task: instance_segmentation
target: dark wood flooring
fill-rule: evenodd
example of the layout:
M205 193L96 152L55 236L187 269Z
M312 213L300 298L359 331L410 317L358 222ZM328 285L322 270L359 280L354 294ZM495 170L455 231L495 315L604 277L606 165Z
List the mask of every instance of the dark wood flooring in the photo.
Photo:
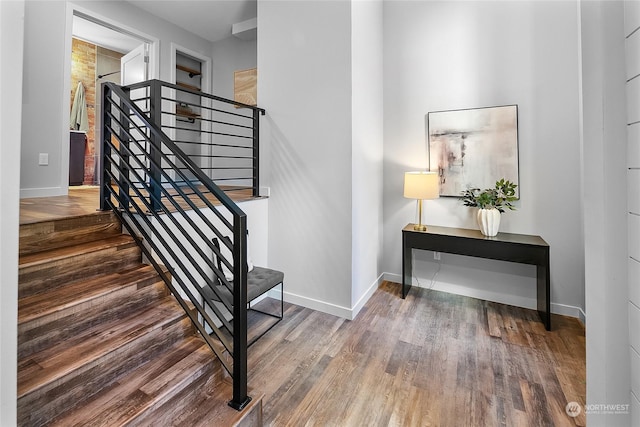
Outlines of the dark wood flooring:
M285 304L285 319L249 349L249 371L250 387L265 393L264 422L268 426L585 426L585 413L571 419L565 412L566 403L574 401L584 405L586 393L585 342L584 328L576 318L552 315L553 331L546 331L535 311L414 287L405 300L400 298L400 284L384 282L353 322L290 304Z

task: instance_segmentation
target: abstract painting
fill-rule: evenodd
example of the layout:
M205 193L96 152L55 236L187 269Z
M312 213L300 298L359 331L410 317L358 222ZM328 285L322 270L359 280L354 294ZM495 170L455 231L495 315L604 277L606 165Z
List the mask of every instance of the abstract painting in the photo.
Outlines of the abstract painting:
M469 188L493 188L497 180L504 178L519 185L518 158L518 114L517 105L504 106L459 110L429 112L426 118L430 171L438 172L440 180L440 195L459 197L463 191ZM516 187L516 197L519 197L519 187Z

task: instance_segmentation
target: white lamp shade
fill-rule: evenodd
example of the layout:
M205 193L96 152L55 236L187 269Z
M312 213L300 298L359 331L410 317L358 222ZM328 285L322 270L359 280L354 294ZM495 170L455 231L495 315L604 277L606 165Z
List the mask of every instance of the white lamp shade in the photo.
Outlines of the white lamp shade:
M418 172L405 172L404 189L404 198L419 199L423 200L439 198L439 178L437 172L416 171Z

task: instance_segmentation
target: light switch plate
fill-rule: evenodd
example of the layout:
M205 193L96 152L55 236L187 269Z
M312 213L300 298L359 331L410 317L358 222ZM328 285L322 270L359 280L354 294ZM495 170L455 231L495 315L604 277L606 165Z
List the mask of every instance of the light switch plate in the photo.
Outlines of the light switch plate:
M39 153L39 165L48 165L49 163L49 158L48 153Z

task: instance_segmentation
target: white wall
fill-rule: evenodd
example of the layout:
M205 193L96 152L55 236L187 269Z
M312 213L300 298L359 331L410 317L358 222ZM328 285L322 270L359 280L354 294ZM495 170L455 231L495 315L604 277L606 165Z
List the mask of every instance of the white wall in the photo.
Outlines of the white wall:
M352 285L351 305L356 314L373 291L377 290L382 254L382 213L383 101L383 26L382 1L355 1L351 5L352 93Z
M623 7L621 2L599 2L581 1L579 5L581 44L582 131L584 227L585 285L587 318L586 329L587 404L629 404L629 352L627 270L627 223L625 97ZM595 411L587 416L589 425L629 425L629 415L611 415Z
M259 0L258 5L258 101L268 114L262 119L262 144L269 157L262 160L263 184L271 187L269 206L269 265L285 272L285 300L348 317L351 309L352 199L351 179L352 151L351 96L352 92L351 53L351 5L345 1L277 1Z
M62 171L62 131L65 125L61 111L62 99L71 96L64 91L65 25L65 2L59 1L48 2L40 1L27 1L25 11L24 57L23 84L21 165L20 188L35 191L23 193L24 196L38 195L52 195L63 194ZM38 153L49 153L49 166L38 166Z
M257 64L257 40L242 40L234 36L230 36L222 40L213 43L212 47L213 91L215 95L230 99L234 99L234 71L255 68Z
M638 331L640 327L640 92L640 30L640 2L625 2L625 18L624 33L626 37L626 62L627 100L629 108L627 115L627 126L628 206L628 212L629 230L634 232L629 234L628 271L629 343L631 390L631 425L640 425L640 335Z
M0 349L0 425L16 425L17 378L17 322L18 266L19 188L18 179L20 166L18 160L20 153L21 127L21 109L15 107L20 105L22 100L22 72L25 1L0 1L0 91L2 95L0 99L0 275L2 283L0 287L0 340L1 344Z
M401 281L401 230L407 223L415 221L415 201L403 198L403 175L405 171L428 168L428 148L425 136L425 115L432 111L517 104L519 109L519 167L521 200L516 204L519 210L502 215L501 231L541 235L551 246L551 291L552 311L577 316L584 307L583 268L580 190L580 149L578 104L578 25L576 4L572 2L447 2L443 1L399 2L384 2L384 272L392 273L389 278ZM435 288L527 307L535 307L535 269L529 266L443 254ZM470 209L463 206L456 197L425 201L425 221L429 224L477 229ZM414 272L423 286L428 286L437 269L431 252L414 251Z
M23 113L20 187L22 197L34 197L67 194L68 139L65 135L69 114L66 108L70 95L70 84L66 74L71 66L65 62L70 56L70 42L66 35L71 26L71 3L62 1L26 1L23 106ZM83 11L159 40L159 78L168 82L171 75L171 41L206 56L211 53L211 43L137 8L126 2L102 1L79 1L72 4ZM49 166L38 166L38 153L49 153Z

